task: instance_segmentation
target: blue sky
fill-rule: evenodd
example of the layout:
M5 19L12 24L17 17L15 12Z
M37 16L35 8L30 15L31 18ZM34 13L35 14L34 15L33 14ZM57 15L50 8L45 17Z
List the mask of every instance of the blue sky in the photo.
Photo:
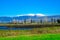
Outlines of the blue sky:
M0 16L13 16L23 14L29 14L30 13L35 14L39 13L47 15L60 15L60 0L0 0Z

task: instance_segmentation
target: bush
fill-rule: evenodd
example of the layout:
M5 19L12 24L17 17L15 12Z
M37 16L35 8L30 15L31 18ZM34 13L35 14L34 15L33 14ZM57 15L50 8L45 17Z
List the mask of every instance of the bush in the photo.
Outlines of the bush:
M57 22L60 23L60 19L58 19Z

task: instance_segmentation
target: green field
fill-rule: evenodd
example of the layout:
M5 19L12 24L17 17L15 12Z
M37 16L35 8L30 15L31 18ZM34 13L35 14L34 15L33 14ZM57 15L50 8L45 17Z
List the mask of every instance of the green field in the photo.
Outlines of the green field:
M0 37L0 40L60 40L60 34L43 34L39 35L35 34L36 35L21 35L14 37Z
M0 40L60 40L60 27L45 27L43 28L34 28L31 30L0 30Z

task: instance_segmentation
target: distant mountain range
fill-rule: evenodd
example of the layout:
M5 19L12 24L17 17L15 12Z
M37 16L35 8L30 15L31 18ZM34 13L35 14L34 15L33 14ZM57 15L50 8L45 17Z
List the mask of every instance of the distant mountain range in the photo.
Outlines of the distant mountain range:
M50 20L52 18L56 19L60 19L60 15L50 16L40 16L36 15L32 16L28 15L30 16L27 15L23 15L25 16L21 16L11 17L5 17L7 16L3 17L0 17L0 22L8 22L14 20L12 19L19 20L26 20L30 19L35 20L39 20L37 19L44 20L45 19Z

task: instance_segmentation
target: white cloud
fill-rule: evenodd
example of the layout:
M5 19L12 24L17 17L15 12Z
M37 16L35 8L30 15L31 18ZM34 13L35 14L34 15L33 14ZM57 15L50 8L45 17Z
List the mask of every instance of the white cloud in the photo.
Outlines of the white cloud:
M41 13L39 13L33 14L35 13L31 13L27 14L21 14L16 16L47 16Z

